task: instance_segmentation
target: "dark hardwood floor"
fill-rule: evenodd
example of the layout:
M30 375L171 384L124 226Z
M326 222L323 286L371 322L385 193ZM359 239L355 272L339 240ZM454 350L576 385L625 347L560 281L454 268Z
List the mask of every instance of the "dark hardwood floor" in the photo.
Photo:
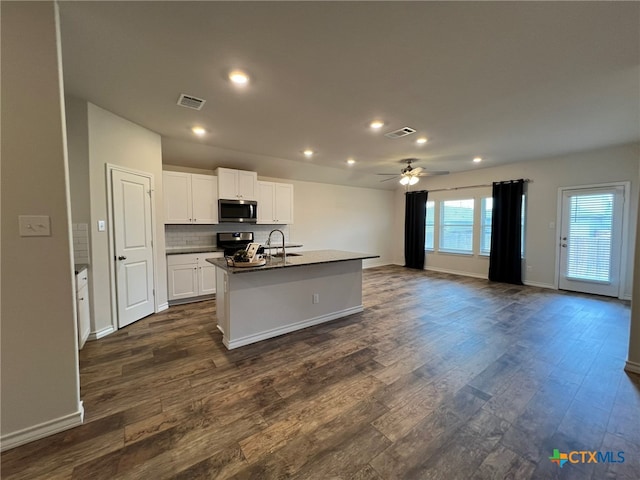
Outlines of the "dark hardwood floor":
M88 343L79 356L85 425L2 453L2 479L214 479L505 479L640 479L640 379L623 371L628 345L629 303L598 297L491 283L483 280L389 266L364 271L364 313L227 352L215 324L215 301L179 306L140 321L104 339ZM561 469L549 460L555 448L564 453L575 451L624 452L624 463L566 463Z

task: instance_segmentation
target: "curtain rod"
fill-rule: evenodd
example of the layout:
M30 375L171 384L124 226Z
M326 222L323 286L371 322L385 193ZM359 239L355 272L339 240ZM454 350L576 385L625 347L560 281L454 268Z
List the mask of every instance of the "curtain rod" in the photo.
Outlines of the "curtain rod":
M454 187L428 190L429 193L435 192L456 190L472 188L487 187L492 187L493 183L489 184L483 184L473 185L458 187ZM518 180L507 180L509 181L493 182L496 183L507 183L516 181ZM526 183L532 183L532 180L528 179L520 179Z

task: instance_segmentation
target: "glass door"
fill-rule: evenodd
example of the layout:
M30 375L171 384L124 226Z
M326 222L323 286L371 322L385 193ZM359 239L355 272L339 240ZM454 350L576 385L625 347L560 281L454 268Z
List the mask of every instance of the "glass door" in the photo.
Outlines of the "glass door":
M617 297L619 293L620 279L620 266L622 235L622 224L624 197L624 189L621 185L614 187L571 190L564 190L562 197L560 251L559 289Z

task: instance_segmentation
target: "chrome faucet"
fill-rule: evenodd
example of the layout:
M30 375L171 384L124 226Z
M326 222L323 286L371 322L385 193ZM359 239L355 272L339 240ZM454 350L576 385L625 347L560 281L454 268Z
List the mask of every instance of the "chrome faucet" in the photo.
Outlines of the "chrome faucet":
M270 248L271 246L271 235L275 232L279 232L282 236L282 254L283 260L286 260L285 243L285 236L282 230L277 229L270 231L266 244L266 246ZM277 247L276 249L276 255L277 253Z

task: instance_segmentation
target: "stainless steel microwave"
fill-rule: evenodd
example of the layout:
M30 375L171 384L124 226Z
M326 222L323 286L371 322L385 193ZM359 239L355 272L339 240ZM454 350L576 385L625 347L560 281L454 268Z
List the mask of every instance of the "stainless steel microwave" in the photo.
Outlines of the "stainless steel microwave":
M244 223L256 223L257 219L257 202L249 200L235 200L219 199L219 222Z

